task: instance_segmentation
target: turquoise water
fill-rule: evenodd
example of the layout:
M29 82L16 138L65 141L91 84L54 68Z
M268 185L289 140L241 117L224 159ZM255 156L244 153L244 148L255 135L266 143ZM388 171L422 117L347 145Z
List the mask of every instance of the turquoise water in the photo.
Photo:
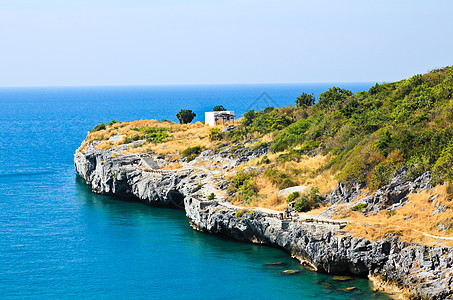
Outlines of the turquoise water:
M318 94L332 85L311 85L195 86L89 88L42 88L0 89L0 298L143 298L226 299L230 298L307 299L318 297L324 299L342 299L387 298L371 291L368 280L358 279L347 282L336 282L329 276L304 270L284 252L278 249L240 243L193 231L189 226L183 211L149 207L145 205L93 194L83 181L75 175L72 156L89 129L101 122L154 118L176 120L174 116L181 108L193 109L202 121L202 112L220 103L241 115L263 91L267 92L275 103L281 106L293 103L295 98L303 91ZM356 91L368 88L373 84L350 84L341 86ZM300 274L293 276L280 275L285 268L301 270ZM275 261L285 262L286 266L270 268L263 265ZM359 289L349 294L338 289L355 285ZM258 100L252 108L264 108L268 104Z

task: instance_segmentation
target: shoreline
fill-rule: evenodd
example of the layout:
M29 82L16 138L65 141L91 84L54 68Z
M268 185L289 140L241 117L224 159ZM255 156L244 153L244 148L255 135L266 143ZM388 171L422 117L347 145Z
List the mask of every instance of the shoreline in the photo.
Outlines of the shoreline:
M304 264L319 272L335 275L349 275L372 279L380 289L393 293L397 290L406 297L421 297L431 299L442 299L453 296L449 286L453 282L445 282L453 273L450 266L453 259L453 251L448 247L428 247L418 244L409 244L402 242L396 237L389 236L385 240L371 241L361 238L354 237L341 230L339 224L321 224L299 220L295 222L287 222L258 210L248 209L239 215L238 211L243 208L215 200L203 200L192 196L197 190L197 176L203 176L187 168L181 172L147 172L141 169L141 158L137 155L112 156L112 151L97 149L90 146L82 152L76 151L74 159L77 172L91 187L93 192L106 195L134 197L140 201L152 205L184 207L190 225L193 229L215 235L223 235L239 241L273 246L283 249ZM399 282L398 286L389 282Z

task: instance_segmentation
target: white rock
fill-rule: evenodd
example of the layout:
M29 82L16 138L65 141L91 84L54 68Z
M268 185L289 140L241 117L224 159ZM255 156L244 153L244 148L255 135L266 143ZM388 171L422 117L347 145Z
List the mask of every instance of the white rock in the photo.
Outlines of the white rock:
M301 193L305 192L308 188L307 186L293 186L295 187L291 187L284 189L280 190L278 193L278 195L284 197L288 197L291 193L296 192L296 191Z

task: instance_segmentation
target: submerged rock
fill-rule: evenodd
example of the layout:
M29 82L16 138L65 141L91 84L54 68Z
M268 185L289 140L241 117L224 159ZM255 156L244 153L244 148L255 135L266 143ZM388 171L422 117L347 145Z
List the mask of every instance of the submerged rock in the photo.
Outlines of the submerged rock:
M284 275L294 275L300 273L300 271L298 270L285 270L281 273Z
M352 277L346 276L333 276L333 278L332 279L336 281L349 281L353 279Z
M272 263L268 263L264 264L264 266L271 267L277 267L286 265L286 263L282 262L274 262Z

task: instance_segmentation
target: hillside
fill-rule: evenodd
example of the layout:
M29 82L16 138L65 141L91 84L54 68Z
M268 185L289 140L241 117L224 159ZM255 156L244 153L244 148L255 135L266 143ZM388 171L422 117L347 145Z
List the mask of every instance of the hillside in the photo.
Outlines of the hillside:
M303 94L296 101L297 105L280 108L270 107L260 111L248 111L239 123L228 128L224 125L212 128L201 123L179 125L168 121L135 121L119 123L101 124L93 129L79 150L83 150L89 143L95 142L97 149L112 149L126 145L117 155L132 153L153 153L166 162L159 165L162 170L177 170L189 166L213 173L218 182L228 182L213 192L234 204L283 210L287 205L287 197L279 196L278 190L294 186L307 185L310 191L305 194L293 194L288 200L295 202L295 209L315 216L329 211L329 216L350 221L346 230L371 239L380 238L389 233L410 241L439 242L423 235L450 236L453 230L452 194L453 165L453 67L448 67L392 83L377 84L369 90L353 94L347 90L334 87L323 93L315 100L311 95ZM410 193L399 207L383 204L378 210L361 200L371 197L392 182L401 170L405 170L399 180L411 182L427 173L432 188ZM345 201L333 201L329 195L340 183L343 189L353 188L358 194ZM230 164L228 159L245 157L254 151L268 154L255 156L240 163ZM207 159L198 158L202 152Z

